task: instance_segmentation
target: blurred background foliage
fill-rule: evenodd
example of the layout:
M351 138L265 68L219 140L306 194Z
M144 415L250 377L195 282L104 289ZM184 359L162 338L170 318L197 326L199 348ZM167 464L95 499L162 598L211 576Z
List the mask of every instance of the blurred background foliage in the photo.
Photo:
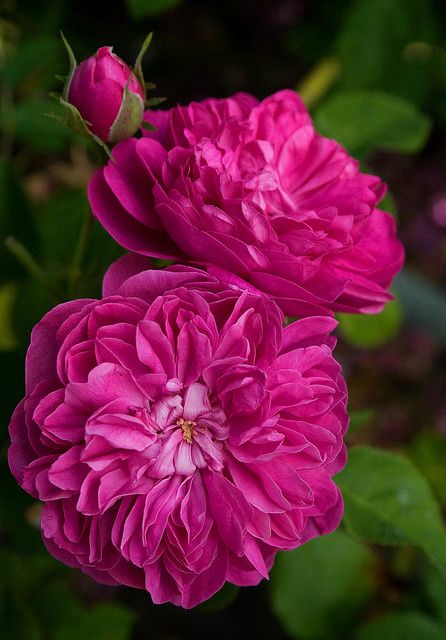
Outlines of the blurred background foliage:
M446 640L446 314L446 13L445 3L422 0L122 0L111 2L78 0L0 0L0 373L2 397L0 407L0 637L9 640L111 640L237 638L399 640ZM39 506L16 486L6 466L7 426L12 409L23 394L23 362L31 328L55 302L76 296L99 296L102 273L121 250L95 223L90 230L83 225L88 212L85 189L97 159L94 151L45 114L57 112L58 104L47 95L61 86L55 78L68 69L58 30L64 31L80 61L102 45L112 45L120 56L131 63L148 31L155 30L155 38L145 61L146 77L155 82L168 105L246 90L261 98L283 87L297 87L311 110L319 131L342 142L363 164L387 180L390 190L384 206L398 218L399 232L407 250L407 266L394 284L395 300L378 316L340 315L338 354L350 388L349 464L337 479L346 499L345 520L337 532L278 558L270 583L240 591L228 585L209 602L187 613L169 605L154 607L146 593L104 587L52 560L43 548L38 531ZM81 250L74 250L82 235Z

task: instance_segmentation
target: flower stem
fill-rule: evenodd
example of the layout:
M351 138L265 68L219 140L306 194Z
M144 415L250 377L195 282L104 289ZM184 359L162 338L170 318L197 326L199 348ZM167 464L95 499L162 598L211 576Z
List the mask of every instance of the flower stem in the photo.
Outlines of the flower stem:
M15 134L15 127L14 108L12 92L9 86L3 83L1 89L1 93L2 97L0 103L0 111L2 122L1 151L1 158L9 162L11 160Z
M31 277L42 285L54 301L60 302L64 299L61 293L50 288L47 276L42 268L24 245L13 236L8 236L5 240L5 245L10 252L26 270Z
M322 60L302 81L296 88L297 91L305 103L308 109L313 108L329 90L337 79L340 73L341 69L340 63L333 57L327 57Z
M69 271L68 278L68 291L70 299L75 294L77 285L81 275L81 269L88 244L91 228L92 216L89 207L86 206L83 220L73 258Z

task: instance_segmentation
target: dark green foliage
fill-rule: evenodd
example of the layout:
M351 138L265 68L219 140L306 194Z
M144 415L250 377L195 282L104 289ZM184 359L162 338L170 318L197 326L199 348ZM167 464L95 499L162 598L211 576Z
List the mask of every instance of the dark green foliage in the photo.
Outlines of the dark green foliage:
M446 11L442 4L425 0L279 0L272 2L233 0L211 3L200 0L120 0L114 3L59 0L3 2L0 36L0 354L0 638L7 640L180 640L217 638L323 640L351 638L358 640L446 640L446 536L443 516L446 505L446 364L443 350L446 343L446 223L434 219L432 206L446 196ZM94 167L103 162L94 147L45 114L62 115L61 105L48 94L61 91L67 63L58 31L65 32L80 62L102 45L112 45L119 56L132 64L147 33L154 29L154 39L141 66L167 100L160 108L210 96L224 96L244 89L263 97L283 87L303 86L311 77L310 108L320 132L339 141L366 166L366 171L384 176L391 190L380 206L398 218L400 233L407 246L407 266L392 287L396 298L377 316L340 315L338 356L350 387L351 421L348 442L352 442L347 467L335 479L345 496L345 517L339 531L278 556L269 584L246 590L228 584L208 602L187 613L170 606L155 607L144 592L104 587L49 557L38 532L40 505L18 487L7 467L8 423L12 411L24 392L24 359L32 327L55 303L74 297L100 297L102 275L123 251L89 215L86 186ZM81 235L85 241L83 251L76 250Z

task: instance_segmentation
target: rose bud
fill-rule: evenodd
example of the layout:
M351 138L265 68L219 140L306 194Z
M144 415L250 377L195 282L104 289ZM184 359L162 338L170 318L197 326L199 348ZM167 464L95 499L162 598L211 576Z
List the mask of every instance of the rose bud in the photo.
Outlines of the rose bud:
M112 47L103 46L99 49L95 55L85 60L75 67L64 91L64 97L67 102L76 107L91 132L105 142L113 144L132 136L141 124L144 107L144 92L140 82L128 66L116 55L112 51Z

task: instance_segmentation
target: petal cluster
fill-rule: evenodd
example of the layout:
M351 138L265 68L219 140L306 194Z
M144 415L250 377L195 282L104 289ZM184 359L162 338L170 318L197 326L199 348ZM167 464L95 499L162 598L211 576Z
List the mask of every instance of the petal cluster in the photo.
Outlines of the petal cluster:
M145 118L157 128L142 138L125 140L115 147L112 160L93 177L89 189L89 198L94 214L114 238L127 249L147 256L191 260L207 265L221 280L236 284L242 281L272 297L286 314L302 316L340 311L375 313L391 298L387 288L403 263L403 249L396 237L394 219L377 207L386 189L378 178L360 172L358 164L339 144L318 134L303 103L295 92L284 90L260 102L247 94L239 94L227 99L211 99L166 111L147 112Z
M26 363L26 396L17 408L11 422L10 467L24 490L45 503L42 514L42 536L52 555L107 584L124 584L149 590L155 603L170 602L191 608L212 595L227 581L240 585L254 585L267 576L277 550L295 548L314 536L336 529L342 513L342 500L332 478L345 462L343 435L347 425L345 384L339 366L332 357L334 320L327 317L305 318L283 328L281 310L264 296L223 283L205 270L177 265L161 271L147 269L146 259L128 255L112 265L104 280L103 299L69 301L50 311L34 329Z

